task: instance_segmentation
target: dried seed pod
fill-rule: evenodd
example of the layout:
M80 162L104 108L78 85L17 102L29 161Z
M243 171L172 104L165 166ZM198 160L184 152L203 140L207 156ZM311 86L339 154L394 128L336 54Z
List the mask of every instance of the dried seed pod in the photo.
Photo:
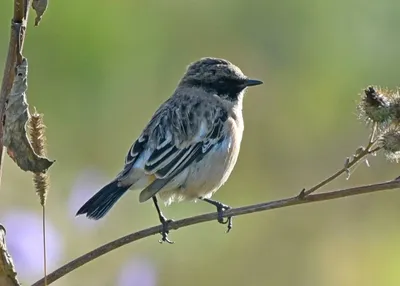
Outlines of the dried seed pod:
M400 158L400 129L397 127L393 128L388 129L380 136L378 144L384 150L386 155L388 159L398 161Z
M391 102L390 106L391 112L391 124L394 125L399 125L400 123L400 95L398 91L393 91L390 96L390 100Z
M368 122L375 122L379 124L385 123L391 120L391 111L392 113L390 97L386 94L381 91L371 86L364 90L364 94L361 99L361 101L358 106L358 109L360 113L360 117L365 119Z
M33 150L40 156L45 156L46 152L45 148L46 138L44 133L45 129L45 125L43 123L43 115L39 114L35 111L31 116L29 122L29 127L31 143ZM34 173L33 179L36 191L40 199L41 206L45 206L47 195L49 187L49 178L47 172L43 173Z

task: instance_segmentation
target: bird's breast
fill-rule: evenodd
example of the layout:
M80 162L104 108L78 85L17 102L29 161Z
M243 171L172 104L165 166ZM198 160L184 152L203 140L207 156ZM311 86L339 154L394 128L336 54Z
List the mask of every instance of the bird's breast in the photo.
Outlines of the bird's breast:
M227 120L225 127L223 140L219 141L202 160L192 165L190 168L182 190L182 195L187 199L195 199L199 197L209 197L225 183L229 177L236 163L239 153L243 130L243 126L237 124L236 120L231 118Z

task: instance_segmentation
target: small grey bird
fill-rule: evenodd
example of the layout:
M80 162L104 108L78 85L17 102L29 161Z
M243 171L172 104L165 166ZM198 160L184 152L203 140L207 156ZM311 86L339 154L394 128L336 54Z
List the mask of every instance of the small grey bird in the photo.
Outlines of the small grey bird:
M139 201L144 202L152 198L158 213L159 219L162 225L162 241L172 243L168 238L168 224L171 220L166 219L159 208L157 196L168 205L172 203L186 200L202 200L216 206L218 213L218 222L228 225L228 232L232 226L232 217L224 221L222 215L230 207L209 198L227 181L237 161L244 127L242 112L243 97L247 87L260 85L263 81L247 78L239 68L226 60L215 58L203 58L187 66L187 70L172 96L161 105L127 154L124 168L113 181L101 189L80 208L76 215L86 214L91 219L101 219L128 189L142 190L139 196Z

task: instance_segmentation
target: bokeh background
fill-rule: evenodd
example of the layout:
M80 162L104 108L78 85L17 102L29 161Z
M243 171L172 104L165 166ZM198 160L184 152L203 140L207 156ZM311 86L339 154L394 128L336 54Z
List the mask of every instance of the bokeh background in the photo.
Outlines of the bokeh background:
M125 196L104 220L95 222L73 216L82 203L120 171L127 151L155 110L172 92L188 63L205 56L223 57L238 65L246 74L263 80L265 84L248 92L244 102L245 134L238 164L229 182L213 197L232 206L241 206L295 195L304 187L310 187L343 166L344 161L358 146L366 143L369 130L357 117L356 104L362 89L371 83L395 89L399 82L400 40L398 33L400 24L398 0L348 1L285 0L281 1L235 0L83 1L52 1L39 27L34 28L31 14L24 54L29 60L29 104L45 114L49 157L58 160L51 169L51 187L47 207L49 269L53 270L80 255L120 236L158 224L156 213L151 203L138 204L138 193L132 192ZM308 286L399 285L400 246L400 194L397 190L264 212L235 218L233 231L227 236L224 227L213 221L171 232L175 245L159 245L157 235L128 245L96 260L54 283L58 286L71 285L163 286L178 285L285 285ZM0 220L8 230L8 244L21 279L27 286L42 276L41 209L31 183L31 175L21 171L6 157L0 196ZM330 185L328 189L371 183L396 178L400 172L399 164L388 162L381 154L369 160L373 166L360 165L347 182L343 176ZM3 0L0 4L0 66L3 67L8 43L12 0ZM182 203L163 209L168 218L177 219L214 210L211 206L201 203Z

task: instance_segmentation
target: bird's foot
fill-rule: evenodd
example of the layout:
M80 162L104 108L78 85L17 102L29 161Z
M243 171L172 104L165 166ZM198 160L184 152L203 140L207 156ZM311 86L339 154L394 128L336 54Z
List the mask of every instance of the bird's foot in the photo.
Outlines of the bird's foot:
M231 209L231 207L221 203L217 204L219 205L216 205L218 216L218 218L217 219L220 224L227 224L227 231L225 232L229 233L229 232L232 228L232 217L227 217L225 220L223 217L223 212L227 210Z
M161 221L162 227L160 232L162 236L161 240L159 240L159 243L161 243L165 242L171 244L175 243L168 238L169 230L169 224L174 221L170 219L166 219L166 218L161 211L159 207L158 202L156 196L154 196L153 199L154 204L156 208L159 218L160 223Z
M174 242L170 240L168 236L169 232L169 230L168 228L170 223L174 222L173 221L172 219L167 219L163 216L159 216L161 217L159 218L162 225L161 233L160 231L162 237L159 241L159 243L163 243L165 242L169 244L174 244Z
M218 216L217 221L221 224L227 224L227 234L232 228L232 217L227 217L224 221L223 212L232 208L231 207L220 202L209 199L203 198L201 199L215 206L217 209Z

